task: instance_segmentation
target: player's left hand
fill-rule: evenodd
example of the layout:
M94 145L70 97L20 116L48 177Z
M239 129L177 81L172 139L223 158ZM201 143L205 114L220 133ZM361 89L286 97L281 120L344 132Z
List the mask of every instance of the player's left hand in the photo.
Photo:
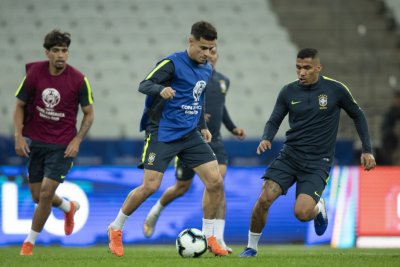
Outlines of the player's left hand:
M363 166L364 170L368 171L374 169L376 165L376 162L374 156L370 153L362 153L361 156L361 165Z
M201 133L204 139L207 143L211 142L212 136L212 135L208 129L203 129L202 128Z
M71 157L76 157L79 151L80 144L82 140L79 137L75 136L68 145L64 153L64 158Z
M246 135L245 130L241 128L234 128L233 131L234 135L238 137L241 140L245 139Z

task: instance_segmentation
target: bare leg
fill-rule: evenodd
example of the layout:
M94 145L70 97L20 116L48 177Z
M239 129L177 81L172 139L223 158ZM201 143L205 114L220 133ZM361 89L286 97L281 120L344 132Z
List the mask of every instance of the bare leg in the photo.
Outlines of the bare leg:
M219 219L225 219L226 211L226 198L224 197L221 204L218 209L217 212L216 218ZM219 167L219 169L222 179L226 179L225 178L227 167L226 165L220 164Z
M143 183L139 186L130 192L124 202L121 209L124 214L128 216L132 214L146 199L156 191L157 191L162 181L163 173L151 170L144 170L144 176Z
M317 204L314 199L310 196L306 194L299 194L296 200L295 207L295 215L297 219L303 222L306 222L311 220L315 218L319 212L319 209L317 208Z
M216 160L208 162L199 166L194 169L198 174L202 180L205 186L205 195L203 199L203 211L205 219L215 219L219 208L224 203L225 199L224 185L223 180L219 172L218 164Z
M29 185L33 201L37 204L38 203L39 203L40 192L41 190L42 182L38 183L30 183ZM52 200L52 205L53 207L57 207L61 205L62 201L62 197L61 199L58 195L54 194L54 196Z
M46 178L44 178L41 184L41 187L39 195L39 199L38 204L35 210L32 222L32 230L36 232L41 232L46 222L51 211L51 208L56 189L59 185L59 182Z
M254 233L261 233L265 226L268 214L269 209L273 202L282 194L282 190L279 185L275 182L271 180L266 180L263 185L262 190L256 203L253 208L251 219L250 227L250 231Z
M193 179L189 179L191 180L180 181L182 180L177 180L175 184L167 188L167 189L163 194L159 200L161 205L165 207L167 205L175 199L180 197L186 193L190 187L192 183Z

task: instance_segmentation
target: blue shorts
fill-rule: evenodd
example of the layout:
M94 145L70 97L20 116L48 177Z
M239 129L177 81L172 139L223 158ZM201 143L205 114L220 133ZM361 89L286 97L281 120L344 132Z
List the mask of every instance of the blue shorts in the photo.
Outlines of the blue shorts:
M157 141L157 133L149 133L146 138L141 160L139 167L164 173L172 159L176 156L187 166L192 169L198 166L211 161L216 160L216 158L211 148L205 141L197 129L195 129L176 141L162 142Z
M307 162L296 160L285 153L281 152L279 156L273 161L265 172L263 176L264 179L269 179L279 184L283 192L282 194L285 195L290 187L295 183L297 183L296 188L296 197L301 193L309 195L317 202L318 202L324 190L329 178L330 166L322 165L318 165L311 162Z
M175 160L175 175L177 180L183 181L187 181L193 179L195 173L193 169L186 166L182 161L177 158ZM228 158L226 153L224 143L223 145L222 141L218 140L219 141L213 141L209 143L208 143L215 154L219 165L227 165L228 163Z

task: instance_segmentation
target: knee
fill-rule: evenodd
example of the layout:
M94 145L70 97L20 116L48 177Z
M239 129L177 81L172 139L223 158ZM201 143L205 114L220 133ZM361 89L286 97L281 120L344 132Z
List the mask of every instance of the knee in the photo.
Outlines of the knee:
M268 210L270 206L271 206L275 199L274 197L267 195L261 195L258 200L257 203L259 207L265 210Z
M223 191L224 187L224 182L221 176L219 174L214 176L216 177L210 181L209 185L207 186L207 190L216 192Z
M46 188L42 188L40 191L40 196L38 198L34 197L33 198L35 202L36 203L37 203L41 200L50 201L52 200L54 196L54 192L53 192L50 190Z
M296 208L295 211L295 215L297 219L303 222L306 222L311 220L312 218L313 220L313 210L311 209L304 209Z
M147 197L151 195L157 191L160 185L161 184L146 184L148 185L143 185L141 186L141 190L146 197Z

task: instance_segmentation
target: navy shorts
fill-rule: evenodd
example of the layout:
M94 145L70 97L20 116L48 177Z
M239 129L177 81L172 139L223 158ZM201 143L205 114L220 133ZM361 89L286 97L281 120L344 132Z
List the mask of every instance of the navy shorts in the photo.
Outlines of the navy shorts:
M183 181L187 181L193 179L195 173L193 169L188 167L180 160L176 156L174 165L175 167L175 175L177 180ZM228 161L228 159L223 142L219 140L217 141L213 141L209 143L208 143L215 154L219 165L227 165Z
M36 144L31 144L28 165L28 177L29 183L38 183L42 181L44 177L54 180L62 184L67 174L73 165L73 158L64 158L64 154L66 147L57 145L43 144L38 145Z
M281 152L279 156L273 161L265 172L262 178L272 180L279 184L283 192L282 194L285 195L290 187L296 182L296 197L301 193L309 195L317 202L318 202L324 190L329 178L330 166L322 165L317 165L310 162L306 162L295 159L286 154Z
M172 159L176 156L187 166L192 169L198 166L211 161L216 160L216 158L211 148L205 141L198 130L196 128L181 138L170 142L161 142L157 141L157 135L153 133L149 133L146 138L139 168L142 168L156 171L164 173Z

